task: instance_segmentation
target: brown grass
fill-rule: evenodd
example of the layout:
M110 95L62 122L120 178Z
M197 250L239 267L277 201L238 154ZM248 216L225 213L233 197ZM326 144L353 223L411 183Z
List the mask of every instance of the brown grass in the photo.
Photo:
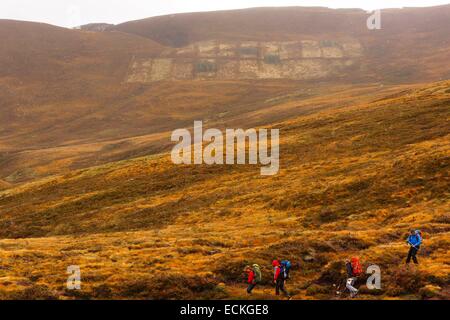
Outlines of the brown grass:
M167 155L147 157L104 165L48 178L0 191L0 295L6 299L127 299L214 299L231 298L246 299L242 269L246 264L260 263L265 280L252 298L273 298L270 282L272 258L290 258L295 265L288 286L296 299L335 299L333 285L343 278L342 260L358 254L365 265L376 262L383 270L383 290L379 292L362 291L362 299L405 298L448 298L449 245L449 128L446 122L450 100L447 81L412 89L401 95L369 102L354 103L346 107L321 110L274 125L281 129L281 172L275 177L260 177L258 167L242 166L174 166ZM419 253L420 267L407 269L402 266L408 249L404 240L410 228L422 228L426 242ZM65 290L66 268L70 265L80 265L82 272L82 291Z

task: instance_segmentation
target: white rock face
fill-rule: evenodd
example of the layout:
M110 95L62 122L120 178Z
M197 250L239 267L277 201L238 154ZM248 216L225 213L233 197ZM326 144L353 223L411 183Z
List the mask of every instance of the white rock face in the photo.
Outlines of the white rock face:
M133 58L126 81L131 83L136 82L145 83L166 80L180 80L193 79L206 80L215 79L222 80L245 79L289 79L298 80L319 79L328 77L338 73L352 66L363 53L361 44L352 38L338 41L332 40L319 41L311 40L276 42L261 42L253 41L235 42L205 41L182 48L165 51L160 57Z

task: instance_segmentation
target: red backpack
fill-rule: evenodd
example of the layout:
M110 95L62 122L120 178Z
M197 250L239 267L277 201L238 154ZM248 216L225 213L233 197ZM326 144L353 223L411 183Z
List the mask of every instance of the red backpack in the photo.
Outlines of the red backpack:
M360 276L363 272L363 270L359 260L359 258L355 257L354 256L351 260L352 272L353 276L357 276L356 277Z

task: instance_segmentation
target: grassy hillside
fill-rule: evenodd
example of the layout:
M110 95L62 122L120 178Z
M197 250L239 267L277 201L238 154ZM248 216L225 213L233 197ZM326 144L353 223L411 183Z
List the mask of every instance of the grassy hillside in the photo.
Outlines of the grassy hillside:
M330 95L341 92L342 100L333 105L346 104L377 91L382 94L397 90L399 85L450 79L450 47L448 41L450 6L439 7L385 10L382 16L383 30L369 31L366 27L367 14L361 10L336 10L321 8L269 8L174 15L147 19L114 26L90 25L81 30L71 30L43 24L0 19L0 34L3 44L0 48L0 179L14 185L69 171L168 151L167 138L172 130L191 125L194 120L203 119L213 126L260 126L302 115L317 104L333 107L326 101ZM306 73L321 73L322 67L331 72L327 77L309 81L231 79L226 81L164 81L148 83L129 83L130 74L145 75L148 62L161 57L176 59L177 48L206 40L227 41L239 47L242 41L264 42L266 47L272 41L285 45L290 41L306 41L305 47L288 54L306 54L309 46L318 45L320 54L306 61ZM357 50L357 54L347 61L332 57L342 49L347 53ZM335 60L338 65L351 62L344 70L332 67ZM179 55L180 64L172 64L179 67L187 56Z
M302 95L306 97L316 96L327 89L310 89L311 85L304 88L297 82L262 82L258 83L234 81L205 83L194 82L162 83L144 86L138 84L126 85L106 100L101 97L91 97L90 101L73 101L69 103L69 108L52 113L56 109L61 109L57 101L58 97L49 105L35 106L9 122L11 133L5 132L0 139L0 177L12 183L19 183L48 175L138 156L168 151L167 142L170 138L171 131L183 127L191 127L194 121L199 119L222 126L229 122L253 125L258 125L269 122L274 118L287 118L294 113L300 114L301 110L294 110L284 115L270 109L275 104L269 100L275 97L280 99L291 94ZM14 117L20 110L10 111L6 109L2 112ZM253 116L254 112L260 112L260 116Z
M357 254L365 264L376 263L382 268L382 290L375 292L362 289L363 299L398 298L449 298L449 175L449 129L450 81L426 85L397 87L393 89L367 92L363 98L350 90L308 99L309 111L288 120L275 120L272 125L281 130L281 170L278 176L261 177L258 166L174 166L165 153L90 168L25 184L0 192L0 298L196 298L245 298L242 269L247 264L256 262L263 266L264 279L270 279L270 263L273 258L290 258L294 263L293 278L287 285L297 299L335 298L333 286L343 278L343 259ZM424 230L425 243L419 255L420 267L405 268L402 264L408 249L404 240L411 227ZM73 292L65 290L66 268L70 265L81 265L83 282L81 291ZM306 103L302 98L291 96L286 100L274 101L273 109L280 112ZM256 289L254 298L273 298L270 284Z
M6 189L11 186L10 185L10 184L5 181L1 180L0 181L0 189Z
M263 41L274 40L278 41L283 39L288 40L295 35L311 38L326 34L368 36L372 33L366 27L366 21L369 16L363 9L333 9L321 7L267 7L236 10L168 15L127 22L114 27L114 29L148 38L170 47L182 47L194 42L215 39L232 40L238 38L246 40L254 39ZM449 5L422 8L384 9L383 27L390 33L399 34L409 32L435 32L436 37L444 35L444 28L448 23ZM386 31L381 34L371 36L387 36Z
M382 11L382 30L369 30L366 25L369 14L359 9L338 9L295 7L273 8L258 8L239 10L171 15L163 16L128 22L118 25L114 29L148 38L169 47L183 47L197 42L210 40L231 41L288 41L303 40L334 41L338 39L353 39L361 42L364 52L364 57L346 80L362 82L382 81L388 83L405 83L442 80L450 78L450 70L447 62L450 58L450 49L447 35L450 21L450 5L422 8L387 9Z

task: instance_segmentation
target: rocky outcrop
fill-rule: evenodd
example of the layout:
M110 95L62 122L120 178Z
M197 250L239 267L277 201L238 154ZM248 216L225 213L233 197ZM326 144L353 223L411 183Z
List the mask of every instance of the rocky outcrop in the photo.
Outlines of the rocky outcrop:
M353 65L362 54L363 50L361 45L357 40L348 39L336 41L328 40L323 41L315 40L310 40L275 42L260 42L254 41L232 42L209 41L197 43L183 48L166 50L160 57L134 57L126 80L128 82L152 82L164 80L175 80L198 79L204 80L213 79L225 80L232 79L286 79L303 80L324 78L340 72Z

